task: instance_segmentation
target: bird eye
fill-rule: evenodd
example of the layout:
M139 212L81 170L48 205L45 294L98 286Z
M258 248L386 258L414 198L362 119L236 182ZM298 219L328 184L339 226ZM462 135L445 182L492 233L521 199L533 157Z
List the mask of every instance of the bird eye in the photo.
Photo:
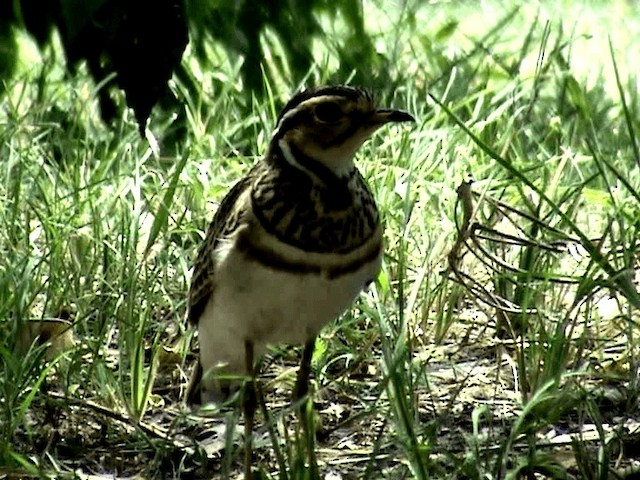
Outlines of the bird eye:
M327 103L322 103L316 106L315 111L315 115L317 119L321 122L326 123L334 123L339 121L343 117L343 113L340 107L337 103L333 102L325 102Z

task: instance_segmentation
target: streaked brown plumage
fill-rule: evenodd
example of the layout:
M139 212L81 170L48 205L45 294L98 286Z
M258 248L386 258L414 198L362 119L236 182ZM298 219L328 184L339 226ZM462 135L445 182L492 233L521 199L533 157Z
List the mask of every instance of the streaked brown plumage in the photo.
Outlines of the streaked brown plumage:
M188 402L225 400L234 386L228 375L253 376L253 361L272 343L305 343L305 362L310 361L314 338L322 327L349 307L354 298L378 274L382 253L382 231L375 202L363 178L352 163L356 150L381 126L390 122L414 121L410 115L401 111L377 109L371 94L358 88L339 86L307 90L295 96L283 109L265 156L231 190L220 205L198 254L189 294L188 319L199 328L200 359L187 391ZM309 365L302 365L295 393L300 396L306 395Z

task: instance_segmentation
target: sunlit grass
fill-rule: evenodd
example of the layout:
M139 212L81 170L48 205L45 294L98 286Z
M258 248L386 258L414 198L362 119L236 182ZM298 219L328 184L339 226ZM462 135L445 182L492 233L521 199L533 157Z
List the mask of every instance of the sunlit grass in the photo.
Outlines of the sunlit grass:
M447 8L440 5L386 9L369 5L372 29L395 83L375 86L381 103L407 109L419 120L413 129L395 128L379 133L358 152L359 164L384 215L386 251L382 274L342 319L323 330L313 361L317 437L315 441L319 471L351 478L534 478L535 474L551 477L607 478L611 471L635 465L630 459L612 463L629 436L612 427L620 417L637 420L638 375L636 265L639 193L635 50L628 48L640 24L631 20L635 7L630 2L614 2L615 7L537 5ZM130 113L109 129L98 121L91 87L83 75L63 81L60 65L31 65L12 80L0 114L0 312L1 332L0 465L28 474L73 478L74 469L153 477L231 476L240 471L239 412L214 408L206 418L186 414L179 402L190 366L192 333L183 322L192 260L218 202L264 151L280 105L296 88L284 74L263 100L245 98L237 83L237 66L222 61L218 72L199 71L201 91L187 91L177 80L171 87L185 100L186 140L173 146L168 139L173 120L157 113L149 128L161 149L140 138ZM262 470L272 478L300 478L311 473L309 445L288 402L299 352L278 345L264 360L261 378L265 409L255 443ZM52 318L69 319L73 334L70 349L49 354L25 332ZM330 65L331 44L318 52L318 65ZM309 84L329 77L319 66L309 73ZM560 432L577 434L554 442ZM465 197L464 181L474 179Z

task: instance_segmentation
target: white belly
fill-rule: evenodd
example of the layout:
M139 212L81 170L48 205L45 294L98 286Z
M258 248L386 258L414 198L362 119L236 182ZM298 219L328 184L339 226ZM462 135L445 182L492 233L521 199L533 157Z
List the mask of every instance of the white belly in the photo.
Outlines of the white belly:
M221 372L235 374L245 374L244 349L246 340L253 341L255 356L261 355L268 344L288 343L301 344L314 337L325 324L334 319L347 309L359 293L378 273L381 260L379 256L355 271L332 279L320 274L304 274L275 270L248 260L242 254L231 249L216 269L214 292L199 320L200 359L205 370L224 365Z

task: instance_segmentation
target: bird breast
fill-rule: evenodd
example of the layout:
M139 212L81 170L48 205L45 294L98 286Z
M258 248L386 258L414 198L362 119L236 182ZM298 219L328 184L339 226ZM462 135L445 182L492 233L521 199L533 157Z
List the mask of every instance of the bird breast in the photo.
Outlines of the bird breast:
M254 228L246 227L238 231L234 238L221 244L216 253L216 271L214 293L200 321L201 328L205 323L213 331L241 342L252 339L257 354L263 353L265 345L279 343L302 344L317 334L322 327L345 311L364 287L375 278L380 269L382 252L381 231L376 232L368 242L349 254L319 253L308 253L279 241L254 224ZM265 252L277 257L279 263L265 262Z

